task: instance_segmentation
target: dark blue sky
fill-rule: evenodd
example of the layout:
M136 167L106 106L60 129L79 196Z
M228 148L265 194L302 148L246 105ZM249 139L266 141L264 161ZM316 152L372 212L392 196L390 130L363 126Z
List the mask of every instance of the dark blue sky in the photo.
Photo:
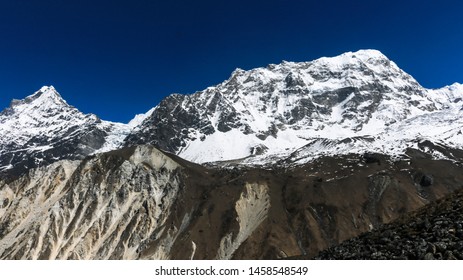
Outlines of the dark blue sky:
M12 98L23 98L45 85L53 84L68 102L86 113L92 112L107 120L127 122L137 113L145 112L170 93L192 93L225 80L235 68L249 69L282 61L308 61L323 56L333 56L348 51L371 48L380 50L418 80L423 86L434 88L457 82L463 83L463 1L392 0L386 1L337 1L269 0L265 1L243 0L226 1L134 0L80 0L76 1L54 0L0 0L0 108L7 107Z

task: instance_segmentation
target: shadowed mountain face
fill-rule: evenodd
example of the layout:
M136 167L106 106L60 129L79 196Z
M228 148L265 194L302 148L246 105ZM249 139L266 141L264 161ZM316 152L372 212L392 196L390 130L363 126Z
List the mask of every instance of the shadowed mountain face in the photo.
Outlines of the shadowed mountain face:
M140 146L97 155L81 161L59 161L47 167L34 170L13 182L0 182L0 258L5 259L238 259L282 258L300 255L313 256L320 251L392 220L402 214L416 209L461 187L463 168L448 161L440 161L414 156L405 161L390 161L388 157L377 155L358 156L352 155L335 158L323 158L294 168L269 170L208 168L187 162L175 156L166 154L150 146Z

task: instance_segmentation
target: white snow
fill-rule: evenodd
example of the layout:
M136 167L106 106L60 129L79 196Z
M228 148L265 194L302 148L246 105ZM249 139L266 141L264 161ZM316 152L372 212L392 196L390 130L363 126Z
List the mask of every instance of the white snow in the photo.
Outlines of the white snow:
M11 107L7 109L0 114L0 153L7 153L11 154L19 152L25 152L29 153L38 152L42 152L53 148L57 142L61 142L69 140L94 126L107 133L106 142L102 148L96 152L102 152L116 149L121 145L124 139L131 131L132 127L126 124L117 123L102 121L92 114L84 114L75 108L69 105L59 94L53 86L44 86L38 91L22 100L14 100ZM0 166L3 170L12 168L11 165ZM72 133L68 132L70 128L74 129ZM31 141L33 138L42 140L38 140ZM143 119L139 115L138 119Z
M176 151L179 156L197 163L221 161L233 161L248 164L265 164L289 157L296 162L303 162L325 155L356 153L370 151L386 153L395 156L401 156L407 147L417 147L417 141L427 140L454 148L463 148L463 85L457 83L438 89L426 89L380 52L375 50L361 50L329 58L325 57L309 62L285 62L247 71L240 69L234 71L229 80L189 96L180 105L186 111L197 110L202 118L208 121L215 131L205 136L197 127L188 127L188 134L192 140L186 140L186 146ZM90 124L95 125L107 133L105 145L93 153L101 153L119 148L130 133L147 126L156 125L143 122L156 111L156 107L143 114L136 115L128 124L99 121L95 115L85 115L66 103L53 87L49 86L41 89L24 100L16 100L9 112L0 114L0 152L19 150L42 151L52 148L54 143L47 143L41 146L25 145L33 137L52 138L60 134L64 140L76 136L65 134L66 129L70 127L84 128ZM224 132L219 131L219 121L227 111L234 111L240 126ZM337 99L336 90L354 87L359 90ZM372 91L378 84L381 88L380 100ZM298 118L296 109L307 109L303 117ZM220 98L217 107L210 109L214 98ZM256 148L261 148L263 154L255 155ZM9 169L12 165L3 165L0 170ZM297 82L289 85L288 80Z
M138 126L143 123L144 120L152 114L156 107L154 107L145 113L141 114L137 114L128 124L129 127L133 129L134 128Z
M416 81L380 52L375 50L361 50L330 58L321 58L315 61L298 63L290 62L245 71L240 69L235 70L230 79L214 87L208 87L207 92L221 91L223 102L232 106L238 113L240 121L250 127L256 133L244 134L242 129L235 129L225 132L217 131L218 116L223 112L217 111L211 113L210 122L216 130L212 135L203 135L204 140L196 139L188 142L187 146L178 151L179 156L198 163L221 161L236 161L253 164L266 164L289 156L295 151L301 163L323 155L357 153L369 151L380 152L396 156L402 155L406 148L416 145L416 139L427 139L457 148L463 147L462 125L463 87L460 83L435 90L426 89L420 86ZM324 115L314 111L312 115L293 124L283 122L302 98L308 99L316 106L325 107L325 105L315 102L313 98L323 98L328 92L343 88L352 87L360 88L379 82L384 88L378 107L369 112L367 108L373 104L369 90L350 93L347 97L328 109L329 113ZM303 84L295 87L308 94L303 96L295 94L286 94L285 78L290 74L295 79L303 80ZM278 126L277 133L263 140L256 136L270 130L273 124ZM262 156L252 156L253 147L263 146L268 149ZM366 97L364 101L357 105L351 101L357 95ZM264 91L260 90L265 84L271 84L274 91ZM238 83L232 93L227 90L231 82ZM354 118L347 118L346 114L354 114ZM203 95L207 91L194 94Z
M102 153L118 149L123 146L125 138L131 133L135 131L140 128L146 118L148 118L154 111L157 107L154 107L147 112L142 114L138 114L127 124L119 123L104 121L101 126L102 129L109 127L110 131L106 137L106 141L103 146L99 149L93 152L92 154Z
M68 105L60 96L52 86L43 88L32 95L21 101L16 101L17 103L11 109L14 113L11 115L0 114L0 133L1 139L0 147L4 144L12 143L16 146L23 146L34 136L39 136L52 138L58 133L63 133L68 128L73 126L80 127L89 121L93 117L81 113L76 109ZM46 144L46 147L30 147L31 150L44 149L48 148L50 144Z

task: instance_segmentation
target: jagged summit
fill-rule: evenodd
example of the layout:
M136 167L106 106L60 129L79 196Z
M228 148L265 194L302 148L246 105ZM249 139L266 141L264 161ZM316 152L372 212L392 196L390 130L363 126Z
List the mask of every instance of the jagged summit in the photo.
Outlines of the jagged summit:
M93 119L97 121L96 117L92 115L85 115L65 102L59 94L53 87L42 87L40 90L29 96L21 100L13 100L9 108L0 113L0 122L3 124L0 130L15 130L17 133L22 134L32 133L29 129L36 129L53 130L55 125L60 125L61 122L66 121L82 119Z
M27 112L36 111L39 115L39 112L54 110L59 110L64 107L71 107L61 96L55 89L53 86L44 86L39 90L21 100L15 99L12 100L9 107L2 112L0 114L9 114L25 112L27 115Z
M85 114L67 103L56 90L53 86L44 86L39 90L21 100L13 100L10 106L0 113L0 172L6 170L13 170L13 173L20 173L30 168L48 164L61 159L78 159L101 149L115 148L121 144L119 139L124 137L131 131L127 125L103 121L93 114ZM120 138L113 135L120 134Z
M61 98L61 96L56 90L54 86L50 85L51 86L43 86L37 91L33 94L31 96L47 95L50 96L56 96Z
M319 68L324 69L328 68L333 71L346 71L361 67L366 67L370 69L369 75L374 72L378 73L385 72L401 72L401 74L406 74L393 62L386 56L377 50L361 50L354 52L347 52L334 57L324 57L308 62L293 62L284 60L279 64L270 64L265 67L261 67L249 70L244 70L240 68L236 68L232 73L230 79L239 76L245 76L247 77L252 74L259 74L263 75L272 73L287 72L295 72L302 69L319 67ZM349 76L344 76L345 78L349 78ZM225 83L229 81L228 79Z
M57 91L53 86L43 86L40 90L36 92L28 98L42 98L56 102L62 103L63 104L67 104L67 103Z
M22 100L15 100L14 105L16 105L16 103L29 103L35 100L40 99L44 101L49 101L58 104L67 105L67 103L62 97L56 90L53 86L43 86L43 87L31 95L26 97Z

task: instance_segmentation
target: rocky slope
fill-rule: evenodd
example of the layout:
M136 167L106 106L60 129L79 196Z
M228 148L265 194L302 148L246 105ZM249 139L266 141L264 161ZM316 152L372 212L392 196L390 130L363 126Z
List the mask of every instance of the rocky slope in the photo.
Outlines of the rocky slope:
M450 260L463 259L463 193L461 190L435 202L430 204L415 212L405 215L396 221L369 232L345 242L340 245L321 252L316 259L421 259L430 260L437 259L441 260L443 259Z
M103 121L93 114L84 114L67 103L52 86L43 88L22 100L13 100L10 106L0 113L0 174L17 175L37 166L44 166L62 159L81 159L92 153L114 149L121 145L121 141L129 132L131 128L127 125Z
M352 155L335 158L322 158L294 168L266 170L252 168L236 169L209 168L193 164L149 146L140 146L91 156L81 161L61 161L34 170L14 181L0 181L0 259L234 259L283 258L300 255L313 256L322 250L393 220L401 214L414 210L461 187L463 168L449 161L432 159L418 151L409 150L410 160L391 161L389 157L380 155Z

